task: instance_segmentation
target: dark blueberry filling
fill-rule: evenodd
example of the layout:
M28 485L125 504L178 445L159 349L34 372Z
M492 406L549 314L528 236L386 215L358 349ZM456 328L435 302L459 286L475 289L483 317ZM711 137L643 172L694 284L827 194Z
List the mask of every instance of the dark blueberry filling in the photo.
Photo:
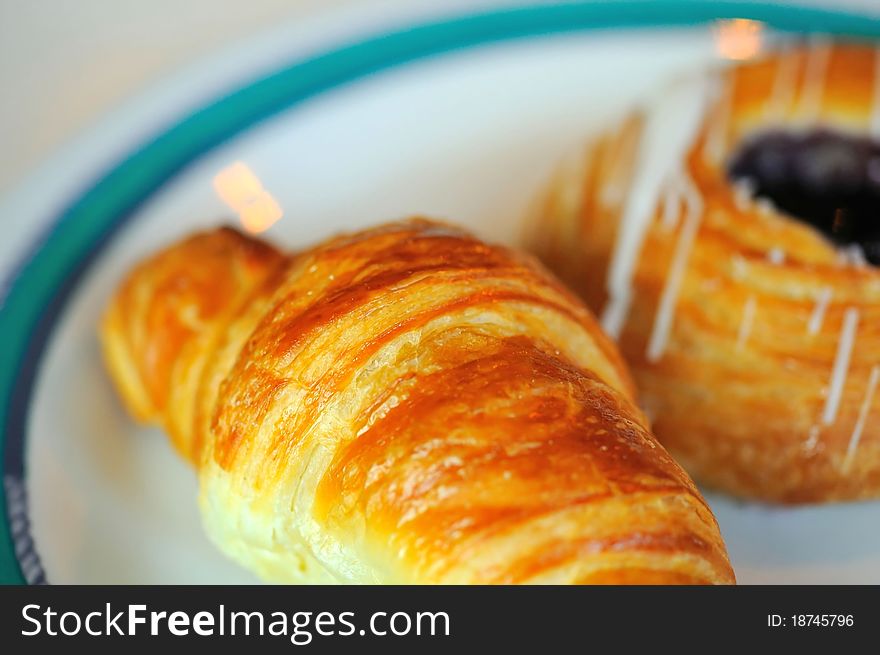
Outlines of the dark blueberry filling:
M764 132L745 142L729 163L728 174L733 180L748 180L754 189L755 197L768 199L781 211L815 227L836 243L842 245L859 244L868 261L880 266L880 142L826 130L816 130L802 133L778 131Z

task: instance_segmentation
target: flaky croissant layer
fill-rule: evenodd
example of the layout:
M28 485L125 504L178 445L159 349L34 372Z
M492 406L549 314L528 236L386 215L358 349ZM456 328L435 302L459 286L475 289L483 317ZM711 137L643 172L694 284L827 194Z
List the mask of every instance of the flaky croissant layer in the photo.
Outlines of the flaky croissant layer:
M137 265L112 299L101 328L107 365L127 407L140 420L159 423L200 474L200 506L209 535L227 554L267 580L293 582L448 583L732 583L733 575L714 517L690 479L655 440L634 401L632 384L617 352L586 309L531 259L480 241L453 227L416 219L334 239L291 257L229 228L198 234Z

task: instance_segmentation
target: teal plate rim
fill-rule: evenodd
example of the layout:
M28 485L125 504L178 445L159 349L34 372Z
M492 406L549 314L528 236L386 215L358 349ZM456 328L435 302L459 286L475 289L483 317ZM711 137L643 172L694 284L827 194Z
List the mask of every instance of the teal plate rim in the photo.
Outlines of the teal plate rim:
M50 222L48 227L0 287L0 427L0 465L5 479L0 494L0 584L46 583L46 577L30 533L25 486L26 425L29 405L41 356L70 295L85 271L118 231L161 187L210 150L274 115L322 93L395 66L445 52L516 39L606 29L666 28L704 25L720 19L744 18L762 21L775 30L805 34L818 33L875 40L880 38L880 19L833 10L733 1L708 3L689 0L618 0L517 6L423 24L347 45L304 60L294 61L211 102L139 146L104 173Z

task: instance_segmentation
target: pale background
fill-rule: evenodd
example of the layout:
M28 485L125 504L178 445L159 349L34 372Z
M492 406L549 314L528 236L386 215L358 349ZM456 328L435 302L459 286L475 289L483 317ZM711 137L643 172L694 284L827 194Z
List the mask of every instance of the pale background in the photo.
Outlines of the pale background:
M211 52L284 23L294 22L321 13L335 14L343 22L346 10L382 0L0 0L0 195L12 189L52 153L127 98L191 62L208 57ZM798 4L845 6L880 14L880 0L801 0ZM434 5L440 12L450 7L450 0L409 0L409 5ZM498 3L491 0L472 0L468 3L452 3L459 12L463 6L475 9Z

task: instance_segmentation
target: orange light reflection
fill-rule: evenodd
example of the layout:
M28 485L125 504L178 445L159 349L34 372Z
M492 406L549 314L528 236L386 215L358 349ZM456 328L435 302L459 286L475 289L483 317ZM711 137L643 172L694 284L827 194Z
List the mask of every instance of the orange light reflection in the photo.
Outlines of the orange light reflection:
M263 186L259 179L247 165L239 160L220 170L213 178L213 186L219 198L231 209L237 213L242 226L247 232L255 234L266 230L283 217L283 212L278 202Z
M719 57L734 60L745 60L755 57L762 49L765 26L763 22L747 19L718 20L714 25L713 30L716 51Z

